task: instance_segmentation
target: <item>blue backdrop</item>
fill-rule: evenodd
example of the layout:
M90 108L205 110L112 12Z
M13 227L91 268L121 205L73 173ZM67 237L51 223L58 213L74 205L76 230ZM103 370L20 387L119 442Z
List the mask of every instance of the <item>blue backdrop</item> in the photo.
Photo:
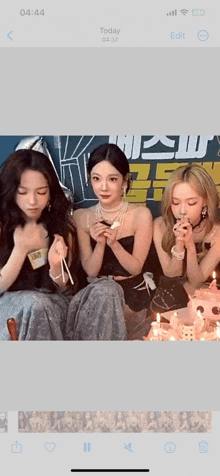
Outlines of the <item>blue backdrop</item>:
M47 146L61 181L66 186L74 193L75 201L82 207L91 206L97 202L88 182L86 166L91 151L100 144L107 143L115 143L124 151L129 161L133 180L132 187L127 197L128 201L148 206L155 217L160 213L160 203L164 188L171 172L180 165L192 162L204 166L213 178L219 192L220 190L220 136L42 136ZM1 149L0 164L4 161L7 156L12 152L20 140L28 136L0 136Z

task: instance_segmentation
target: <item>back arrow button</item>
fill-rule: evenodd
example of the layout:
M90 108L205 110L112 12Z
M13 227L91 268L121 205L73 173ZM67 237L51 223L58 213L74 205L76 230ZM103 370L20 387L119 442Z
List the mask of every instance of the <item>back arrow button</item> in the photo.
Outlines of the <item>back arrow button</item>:
M7 35L8 39L9 38L12 42L13 40L10 35L11 35L13 31L10 31Z

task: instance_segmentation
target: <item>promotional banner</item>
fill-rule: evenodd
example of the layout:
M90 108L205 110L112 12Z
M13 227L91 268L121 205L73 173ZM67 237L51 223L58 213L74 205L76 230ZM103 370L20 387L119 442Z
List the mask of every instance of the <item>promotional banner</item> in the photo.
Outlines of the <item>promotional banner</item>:
M73 193L75 202L80 207L86 207L96 204L97 200L92 191L87 174L86 167L90 154L95 148L102 144L109 143L117 144L124 152L129 161L132 178L132 186L127 196L129 202L147 205L151 210L152 214L156 216L160 214L160 204L166 182L173 170L180 166L190 163L196 163L203 166L213 178L219 192L220 190L220 136L191 136L42 136L43 144L49 152L55 166L61 182ZM23 138L25 147L28 147L30 138L15 136L0 138L2 154L1 163L5 160L6 156L14 150Z

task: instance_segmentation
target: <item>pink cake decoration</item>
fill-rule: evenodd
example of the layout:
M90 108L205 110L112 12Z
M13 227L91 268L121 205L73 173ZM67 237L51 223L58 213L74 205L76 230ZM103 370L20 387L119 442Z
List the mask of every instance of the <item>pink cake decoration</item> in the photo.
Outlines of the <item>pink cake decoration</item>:
M205 319L220 320L220 290L218 290L216 283L216 279L213 280L207 289L200 289L196 290L194 294L190 299L188 304L189 316L193 320L199 317Z

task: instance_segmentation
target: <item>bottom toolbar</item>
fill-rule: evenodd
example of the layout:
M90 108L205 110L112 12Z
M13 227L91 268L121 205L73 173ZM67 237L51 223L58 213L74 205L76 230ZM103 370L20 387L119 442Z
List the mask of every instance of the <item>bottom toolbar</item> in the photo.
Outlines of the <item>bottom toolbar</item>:
M122 431L118 428L114 433L89 430L73 433L71 425L69 432L58 431L58 418L55 426L49 427L44 431L33 433L34 425L40 425L41 431L43 421L47 421L46 416L50 416L50 423L53 423L54 412L0 412L0 449L2 474L6 476L14 474L25 476L51 476L57 476L75 473L80 476L86 476L90 473L101 475L107 473L117 475L135 473L149 473L155 476L174 476L217 475L219 468L218 458L219 448L220 412L186 412L188 419L205 417L209 423L206 431L188 432L181 427L183 431L165 431L165 427L161 427L163 431L155 433L148 427L145 433ZM56 412L62 414L66 423L76 414L90 414L90 418L100 412ZM137 412L136 414L145 413L153 418L153 413L155 413L155 420L170 414L176 413L181 414L185 412ZM31 424L21 429L18 422L24 422L24 415L30 414ZM116 422L119 417L116 412L107 412L116 416ZM128 412L120 412L122 421L122 416L126 417Z

